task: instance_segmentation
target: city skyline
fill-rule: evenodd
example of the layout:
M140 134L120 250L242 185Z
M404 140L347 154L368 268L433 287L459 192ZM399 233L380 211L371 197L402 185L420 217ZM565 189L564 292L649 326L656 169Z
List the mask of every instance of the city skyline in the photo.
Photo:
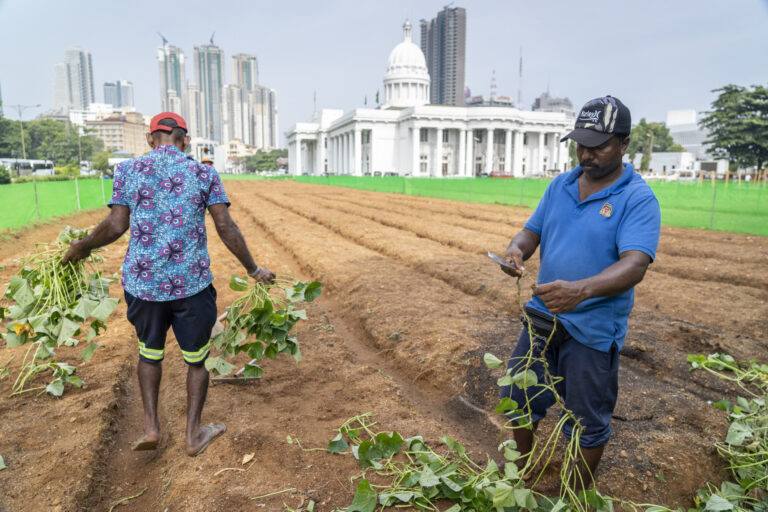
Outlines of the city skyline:
M386 6L336 2L324 7L302 2L301 7L260 3L229 2L201 17L198 12L209 4L196 1L176 21L183 30L153 21L139 8L106 6L86 0L83 4L97 23L87 32L53 30L61 24L75 24L72 12L53 2L42 2L49 7L43 10L0 0L0 14L9 28L0 34L0 44L10 48L24 26L34 23L44 35L15 51L0 54L4 100L9 104L42 104L41 109L24 112L27 119L52 108L53 67L67 47L78 45L92 52L96 84L119 76L134 82L136 110L150 114L162 108L156 92L160 85L153 57L160 45L159 31L188 55L217 29L216 45L229 52L239 51L259 57L260 82L267 83L281 94L280 118L283 128L306 119L317 90L318 108L336 106L350 109L361 105L382 89L381 78L389 49L400 39L397 29L407 17L415 26L421 18L431 18L444 7L444 2L426 1L415 6L401 1ZM607 2L592 2L588 10L563 2L545 10L529 5L459 5L467 9L466 81L473 95L488 93L492 69L496 69L499 94L517 98L517 74L520 46L524 51L523 107L528 109L536 97L549 88L553 96L570 98L576 108L592 97L610 92L621 98L631 107L634 117L664 122L668 110L687 108L706 110L715 96L709 91L728 83L747 85L768 81L768 70L756 65L768 49L761 33L768 14L765 1L741 4L738 10L713 2L704 9L700 2L656 3L622 7L616 14L616 40L599 45L587 29L596 12L617 11ZM127 49L116 20L135 25ZM37 12L47 12L46 18L38 19ZM582 55L595 55L593 64ZM234 84L235 76L222 82Z

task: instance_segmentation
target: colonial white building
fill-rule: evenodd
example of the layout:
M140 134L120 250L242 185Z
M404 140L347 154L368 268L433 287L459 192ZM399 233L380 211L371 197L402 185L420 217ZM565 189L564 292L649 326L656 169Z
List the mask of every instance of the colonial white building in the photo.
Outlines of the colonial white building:
M525 111L510 107L494 106L465 107L428 104L430 82L424 55L419 47L411 41L411 25L407 20L403 27L403 40L390 53L387 70L384 76L384 100L380 109L358 108L346 113L340 110L325 109L316 114L312 122L297 123L286 133L289 149L289 169L292 174L320 174L324 173L361 175L369 173L389 173L418 176L474 176L481 173L502 173L523 176L552 170L562 171L568 168L568 145L558 140L572 129L573 120L562 113Z

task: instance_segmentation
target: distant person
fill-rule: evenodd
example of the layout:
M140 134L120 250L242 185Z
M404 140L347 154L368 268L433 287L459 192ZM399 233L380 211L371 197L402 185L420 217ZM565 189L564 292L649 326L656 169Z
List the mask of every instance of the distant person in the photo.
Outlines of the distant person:
M176 113L164 112L152 118L147 141L152 150L149 154L122 162L116 167L109 215L86 238L72 242L62 262L76 262L88 256L91 250L114 242L130 227L130 241L123 265L122 276L128 319L135 327L138 338L138 375L144 410L144 433L132 446L132 450L154 450L161 436L157 408L167 330L172 326L187 366L187 406L186 451L189 456L200 455L210 443L227 430L223 423L200 426L201 415L208 388L209 374L204 365L210 350L210 335L217 317L216 294L212 281L205 223L205 209L211 213L218 234L226 246L241 262L249 276L263 283L273 283L274 273L256 265L240 231L228 212L229 201L217 172L212 166L199 164L184 152L190 141L184 119Z
M524 308L534 328L534 341L525 327L508 363L513 375L521 369L532 344L534 354L539 357L556 319L555 334L545 355L550 373L563 379L556 387L566 406L577 417L584 428L579 442L586 467L580 462L575 484L591 482L611 433L610 422L617 398L619 355L626 337L628 318L634 303L634 286L642 280L648 266L654 260L660 233L660 207L651 189L629 163L621 163L628 145L631 123L630 110L615 97L606 96L588 102L580 111L573 130L560 141L574 140L580 166L556 177L547 188L538 206L523 228L510 242L504 258L516 266L516 270L502 268L508 275L519 276L524 269L523 263L540 247L540 267L532 298ZM519 466L525 466L531 451L536 427L554 401L554 395L548 390L530 401L533 429L516 428L513 433L518 449L523 455ZM522 407L526 402L524 390L515 386L502 388L502 397L510 397ZM537 364L532 368L543 382L543 365ZM565 424L564 433L570 439L574 423ZM527 390L528 397L536 395L542 388L534 387Z

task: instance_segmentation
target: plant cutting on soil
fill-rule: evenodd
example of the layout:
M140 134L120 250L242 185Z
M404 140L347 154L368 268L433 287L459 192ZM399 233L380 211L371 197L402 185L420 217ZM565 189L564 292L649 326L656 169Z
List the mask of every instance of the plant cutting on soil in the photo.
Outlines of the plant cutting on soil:
M80 388L83 382L76 374L76 366L56 360L55 350L62 345L76 346L81 342L80 335L87 328L84 340L88 345L81 352L82 359L88 362L99 345L94 340L106 327L105 321L117 306L119 299L109 297L109 284L115 280L103 277L99 265L103 260L97 253L75 264L62 265L61 261L69 246L70 240L84 238L88 230L67 228L60 233L56 242L38 244L35 253L24 260L21 270L11 278L4 295L13 303L10 308L0 307L0 319L11 319L5 324L7 331L1 335L9 348L31 343L23 358L21 369L12 386L11 396L40 389L54 396L61 396L67 383ZM46 386L26 387L36 376L50 371L54 379Z
M228 375L234 370L236 366L226 360L242 352L246 353L253 359L242 368L242 375L247 378L260 378L264 370L255 362L264 358L275 359L279 353L292 355L297 362L302 358L297 338L289 334L298 321L307 319L305 310L296 308L298 303L311 302L321 295L322 283L295 281L289 277L281 276L275 285L265 285L258 283L249 286L248 279L233 275L229 287L235 291L247 292L226 308L226 328L212 337L212 344L221 351L220 355L206 359L205 367L216 375Z

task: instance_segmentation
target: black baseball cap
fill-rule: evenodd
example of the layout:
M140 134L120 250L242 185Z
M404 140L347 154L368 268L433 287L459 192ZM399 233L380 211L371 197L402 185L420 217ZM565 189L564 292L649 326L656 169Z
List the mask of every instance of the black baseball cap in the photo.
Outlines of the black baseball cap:
M617 98L608 95L588 101L582 108L579 113L573 130L561 139L562 143L570 138L585 147L594 147L599 146L617 134L629 134L631 130L631 117L629 109Z

